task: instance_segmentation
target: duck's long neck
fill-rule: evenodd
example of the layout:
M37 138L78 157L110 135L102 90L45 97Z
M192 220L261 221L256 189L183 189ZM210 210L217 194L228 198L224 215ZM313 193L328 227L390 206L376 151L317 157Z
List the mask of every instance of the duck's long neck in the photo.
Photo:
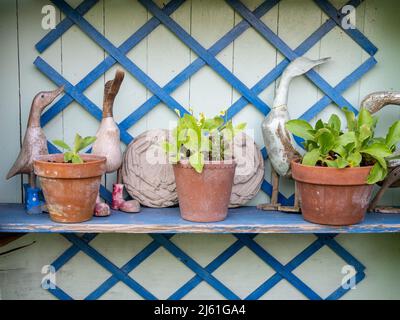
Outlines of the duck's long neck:
M115 96L111 93L105 94L105 95L103 103L103 115L102 113L103 118L113 117L113 108Z
M273 105L273 108L277 108L288 104L288 93L291 80L292 82L293 77L288 75L284 73L281 78L276 94Z
M42 112L40 108L35 106L36 105L32 104L28 120L28 125L26 125L30 128L37 127L41 127L40 122L41 112Z

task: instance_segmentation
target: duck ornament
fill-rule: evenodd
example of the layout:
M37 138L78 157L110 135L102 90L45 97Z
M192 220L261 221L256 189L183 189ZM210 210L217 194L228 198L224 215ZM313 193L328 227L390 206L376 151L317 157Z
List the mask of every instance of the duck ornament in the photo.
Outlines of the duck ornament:
M21 149L17 158L14 164L7 174L6 178L9 179L18 174L27 174L29 177L29 185L24 185L26 194L25 195L26 208L29 213L41 213L43 203L40 198L40 190L36 186L36 179L33 168L33 162L35 157L48 154L47 140L40 124L40 118L42 113L48 105L49 105L63 92L64 88L61 87L53 91L47 91L39 92L33 99L29 115L26 132L23 141Z
M300 210L297 197L297 193L295 190L295 202L294 207L283 207L278 203L279 185L279 176L291 178L291 162L301 156L294 147L295 143L292 136L285 127L286 122L290 120L287 103L288 103L288 94L291 81L296 77L300 76L317 66L327 62L331 58L326 58L317 60L313 60L303 57L299 57L290 63L282 75L280 81L273 104L272 108L262 123L262 131L265 145L271 163L272 187L271 203L259 205L259 209L270 211L274 210L298 212Z
M92 149L92 154L107 157L106 168L106 173L111 173L117 171L117 183L113 185L112 204L112 209L131 213L140 211L140 203L136 200L125 201L123 198L123 184L121 183L120 172L120 168L122 164L122 153L120 145L120 131L113 117L113 110L115 98L118 93L124 78L124 72L117 69L114 79L106 82L104 90L103 107L102 121L96 135L96 139ZM101 202L100 198L98 195L94 216L106 216L110 215L110 207L105 203Z
M386 160L387 160L389 171L389 173L385 180L382 183L380 190L370 204L369 211L373 211L383 213L400 213L400 209L391 207L378 207L379 202L388 188L396 187L400 187L400 152L396 152L396 153ZM365 108L373 114L377 112L387 105L400 105L400 92L382 91L372 93L365 97L361 103L361 107Z

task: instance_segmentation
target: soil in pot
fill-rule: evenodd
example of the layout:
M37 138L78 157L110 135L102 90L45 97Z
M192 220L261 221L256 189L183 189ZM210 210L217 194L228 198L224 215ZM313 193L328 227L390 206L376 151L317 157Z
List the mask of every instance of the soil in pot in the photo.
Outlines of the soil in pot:
M96 200L99 190L101 181L101 177L105 172L106 158L92 155L80 155L84 162L81 164L63 163L63 154L54 154L38 157L34 162L34 169L35 173L40 179L41 185L46 202L47 208L53 221L64 223L74 223L87 221L93 216Z
M215 222L224 220L227 216L229 202L232 190L233 181L235 172L236 164L231 161L211 161L205 163L202 173L198 173L187 163L181 162L174 165L174 171L181 215L183 219L195 222Z
M366 181L372 167L363 167L339 169L314 166L316 167L302 165L297 161L292 161L292 175L297 184L297 190L301 205L301 209L304 219L311 222L320 224L340 226L356 224L360 222L364 219L371 197L373 189L373 185L368 185Z

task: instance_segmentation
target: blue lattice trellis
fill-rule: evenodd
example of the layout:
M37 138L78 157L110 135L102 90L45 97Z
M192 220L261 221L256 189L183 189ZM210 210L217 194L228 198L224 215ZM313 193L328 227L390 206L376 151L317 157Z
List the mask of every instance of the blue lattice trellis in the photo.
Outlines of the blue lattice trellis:
M207 50L169 16L183 4L184 0L171 0L162 10L151 1L143 0L138 1L154 16L117 48L83 17L99 0L85 0L75 10L62 0L51 0L67 17L53 30L37 43L36 48L41 54L75 24L96 43L110 55L74 86L40 57L35 60L34 65L56 84L65 86L66 95L51 107L41 118L43 127L75 100L97 120L101 120L101 109L84 94L85 90L114 65L118 63L154 95L137 108L119 124L122 141L127 144L134 138L126 131L161 102L171 109L179 109L182 115L188 111L170 95L204 66L208 65L242 95L239 99L228 108L227 114L229 120L250 103L265 115L270 111L269 106L257 96L278 78L289 63L297 57L303 55L336 26L341 27L341 22L344 16L328 0L313 0L330 18L293 50L259 19L280 2L277 0L266 0L252 12L238 0L225 0L244 19ZM179 259L197 275L174 293L170 299L180 299L201 282L205 281L225 297L233 300L239 297L211 274L245 245L277 272L246 298L254 299L262 296L282 279L286 279L309 299L320 299L322 298L291 272L322 247L326 245L344 260L357 269L356 282L361 281L364 277L364 266L334 240L334 235L317 235L317 240L286 265L283 265L253 240L254 235L234 235L238 240L212 262L204 268L169 240L171 236L161 235L152 235L154 241L120 269L88 244L96 235L86 235L82 238L75 235L64 235L73 245L53 263L57 271L81 250L110 272L112 276L86 298L91 299L98 298L119 281L123 281L126 285L144 298L155 299L156 297L127 274L137 266L161 246ZM162 88L125 55L143 40L161 23L199 56ZM282 61L250 89L214 57L249 28L253 28L286 58ZM332 102L341 107L347 106L357 113L356 108L341 95L376 64L374 56L378 49L357 29L341 29L349 36L371 57L333 87L313 69L306 74L307 78L323 92L324 96L306 111L301 118L309 121ZM70 298L68 294L58 288L50 290L58 298ZM336 299L345 294L346 290L340 287L327 298ZM279 201L283 204L292 204L293 196L287 198L279 193ZM265 180L262 185L262 190L270 195L272 191L271 185ZM110 194L102 185L101 195L110 202ZM357 7L363 0L350 0L348 4ZM50 142L49 152L59 152ZM267 158L265 147L262 154Z

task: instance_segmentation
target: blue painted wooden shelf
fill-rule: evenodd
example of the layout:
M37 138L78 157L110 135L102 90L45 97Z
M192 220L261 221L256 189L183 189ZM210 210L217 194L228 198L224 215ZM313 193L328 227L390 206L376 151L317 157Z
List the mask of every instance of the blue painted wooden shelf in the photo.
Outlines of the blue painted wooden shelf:
M128 214L114 211L111 216L100 218L96 217L87 222L74 224L63 224L52 222L47 214L33 215L28 215L21 204L0 204L0 232L28 232L57 233L379 233L400 232L400 214L382 214L368 213L364 222L357 225L342 227L334 227L314 224L304 221L301 215L276 212L267 212L258 210L254 207L244 207L230 210L228 218L224 221L216 223L193 223L181 219L178 208L169 208L161 209L143 208L139 214Z

